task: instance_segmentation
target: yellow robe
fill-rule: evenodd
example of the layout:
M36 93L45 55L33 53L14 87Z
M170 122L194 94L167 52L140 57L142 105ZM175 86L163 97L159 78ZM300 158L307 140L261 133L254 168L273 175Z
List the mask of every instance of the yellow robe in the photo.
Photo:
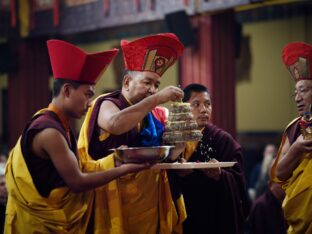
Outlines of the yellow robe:
M63 187L52 190L48 198L43 197L37 192L23 157L19 140L11 152L7 164L5 178L9 195L6 212L5 229L4 233L9 233L16 234L20 233L24 234L31 233L85 233L92 208L94 192L79 193L75 194L69 191L68 187Z
M170 187L166 171L162 170L146 170L141 172L124 176L111 182L102 188L96 189L95 204L94 223L95 233L109 233L120 234L133 233L137 234L156 233L166 234L173 233L182 233L182 223L185 219L186 215L183 198L182 196L175 202L171 195ZM92 105L87 114L81 130L78 143L78 147L80 159L83 168L92 162L91 156L88 153L88 139L87 135L89 122L95 100ZM114 154L105 157L108 163L103 163L100 167L110 168L114 168Z
M303 233L308 234L312 234L312 160L311 155L305 155L310 157L305 157L299 165L293 172L292 176L286 181L280 181L276 178L275 173L277 164L281 154L281 150L286 140L286 134L284 131L282 142L278 152L277 157L273 165L271 172L271 177L274 181L282 183L284 189L286 194L285 198L282 205L285 217L289 225L288 234L299 234ZM289 124L286 129L294 123L298 118Z

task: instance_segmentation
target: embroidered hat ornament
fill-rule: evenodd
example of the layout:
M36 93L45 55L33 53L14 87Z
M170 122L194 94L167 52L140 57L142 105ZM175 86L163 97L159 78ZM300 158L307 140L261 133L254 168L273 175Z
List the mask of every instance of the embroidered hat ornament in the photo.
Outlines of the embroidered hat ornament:
M51 63L54 79L66 79L79 82L80 83L91 84L95 84L104 72L113 59L117 54L119 50L115 49L94 53L88 53L77 47L67 42L60 40L48 40L47 45Z

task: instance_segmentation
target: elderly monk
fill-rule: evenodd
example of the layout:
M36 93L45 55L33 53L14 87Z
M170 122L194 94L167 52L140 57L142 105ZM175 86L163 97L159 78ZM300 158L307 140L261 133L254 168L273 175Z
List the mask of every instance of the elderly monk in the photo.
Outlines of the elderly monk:
M150 146L156 146L161 144L166 113L157 105L171 101L177 101L183 99L183 91L176 87L170 86L158 91L162 74L179 58L183 51L183 45L174 34L167 33L147 36L131 42L122 39L121 44L125 67L122 90L102 95L95 100L88 112L79 137L78 147L82 153L82 160L86 161L90 159L109 158L114 157L109 150L124 145L129 147ZM95 222L94 224L96 232L111 233L172 233L181 231L181 224L185 216L183 202L180 197L172 197L167 174L165 170L148 170L119 178L111 183L104 189L98 189L96 196ZM178 147L172 159L181 153L184 147ZM116 166L111 163L111 167Z
M235 233L240 234L244 232L244 223L248 207L244 178L241 146L234 140L230 134L212 124L210 121L212 109L212 103L210 94L207 88L200 84L191 84L184 88L184 97L183 101L190 103L192 113L199 127L202 131L203 137L201 141L197 142L187 142L187 146L183 155L184 160L190 162L217 162L232 161L237 163L231 168L222 169L220 168L179 171L175 172L183 178L176 178L180 184L184 198L187 214L187 218L183 225L184 233L215 233L213 234Z
M308 44L300 42L294 42L285 46L282 53L283 61L296 83L295 86L294 97L296 104L299 117L293 120L287 127L284 133L278 154L272 169L271 175L274 180L283 184L286 194L283 204L284 214L289 226L288 233L312 233L312 163L311 159L312 145L311 135L303 138L300 125L303 117L306 113L310 114L310 106L312 103L312 46Z
M76 140L70 128L70 121L75 118L81 118L86 112L90 103L90 99L94 93L94 85L98 77L110 63L117 53L117 49L92 54L88 54L73 45L63 41L55 40L48 40L48 48L54 76L53 99L48 107L37 112L27 125L16 145L11 152L8 160L5 178L9 194L6 213L5 228L5 233L86 233L88 222L91 212L94 194L90 189L103 185L116 178L129 172L133 172L146 167L146 165L128 165L103 172L85 173L81 171L77 150ZM96 167L101 168L101 161L94 163L90 162L88 168L95 171Z

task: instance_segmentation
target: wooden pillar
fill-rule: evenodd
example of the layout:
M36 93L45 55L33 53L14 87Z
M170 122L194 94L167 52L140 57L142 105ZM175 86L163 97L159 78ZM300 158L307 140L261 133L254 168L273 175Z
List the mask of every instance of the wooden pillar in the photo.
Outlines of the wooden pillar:
M221 128L229 132L234 137L236 136L235 79L235 65L234 22L235 22L233 10L210 16L200 16L193 19L193 24L197 30L197 42L196 46L186 49L182 57L180 65L181 82L182 88L191 83L199 83L205 85L210 91L212 98L212 106L213 110L212 117L212 122Z
M16 71L9 73L8 86L8 120L9 124L8 129L8 144L9 148L12 148L21 134L25 125L36 111L47 106L50 100L49 81L50 71L48 53L47 55L46 39L19 39L13 42L10 42L10 46L15 54L15 58L17 59L17 67Z

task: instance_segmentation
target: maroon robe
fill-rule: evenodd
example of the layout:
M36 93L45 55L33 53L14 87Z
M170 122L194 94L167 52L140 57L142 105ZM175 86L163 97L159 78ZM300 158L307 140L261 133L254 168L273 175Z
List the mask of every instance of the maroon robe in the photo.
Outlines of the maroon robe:
M250 232L252 234L286 234L287 230L287 224L284 218L283 211L281 206L281 202L275 197L268 187L267 190L260 196L256 199L252 207L249 218Z
M53 189L61 187L66 186L64 181L56 169L53 163L50 159L44 159L35 155L31 149L33 139L36 134L43 130L47 128L53 128L59 131L65 138L72 152L76 155L77 149L76 140L71 130L70 133L71 137L71 143L69 140L64 127L61 121L57 115L51 111L47 110L33 117L30 122L26 125L21 138L21 147L25 162L33 180L34 184L40 195L44 197L48 197L50 193Z
M100 107L103 101L109 100L117 106L121 110L122 110L130 106L130 105L123 95L122 95L120 91L117 91L101 97L97 99L95 105L94 103L93 111L90 118L89 127L88 137L89 145L89 153L92 157L92 158L96 160L104 157L112 153L109 149L118 147L121 145L127 145L128 147L132 147L139 146L139 133L137 128L134 128L127 132L120 135L116 135L110 134L105 140L101 141L99 139L100 133L100 129L97 124L97 120L99 112Z
M248 212L248 203L242 165L242 153L240 145L226 132L211 124L208 124L203 131L203 140L199 142L195 151L191 156L189 160L191 162L201 161L202 162L209 160L209 157L214 158L219 161L233 161L237 162L232 168L222 169L222 173L218 182L204 175L200 170L195 170L190 174L178 180L183 192L187 214L187 218L184 224L184 233L199 233L228 234L243 233L245 219Z

